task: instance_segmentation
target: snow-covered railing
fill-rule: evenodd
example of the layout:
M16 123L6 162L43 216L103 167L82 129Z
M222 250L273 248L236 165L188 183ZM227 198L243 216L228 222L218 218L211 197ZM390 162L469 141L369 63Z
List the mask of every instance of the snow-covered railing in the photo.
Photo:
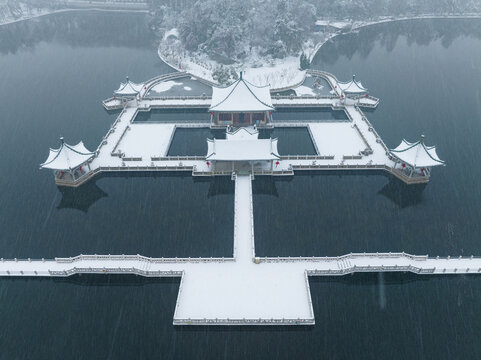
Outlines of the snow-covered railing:
M376 138L376 142L380 143L386 152L387 153L389 153L389 150L375 129L366 117L359 107L356 106L356 110L361 114L362 119L368 126L368 130L372 132L374 134Z
M143 270L135 267L129 268L120 268L122 267L114 268L109 267L101 268L97 268L87 267L89 268L73 267L75 268L64 270L48 270L49 276L56 276L65 277L77 274L87 273L90 274L100 273L105 274L111 273L109 274L134 274L149 277L178 277L183 275L183 271L165 270Z
M404 266L393 265L371 266L358 266L354 265L343 269L323 269L307 270L307 275L311 276L334 275L341 275L348 274L356 272L391 272L396 271L411 272L421 274L431 274L435 272L436 268L422 268L410 265Z
M289 90L296 88L304 83L306 77L306 73L305 73L301 80L297 83L287 86L281 88L271 89L270 90L271 93L288 91Z
M195 160L193 161L205 160L205 156L182 156L177 155L173 156L164 156L158 157L152 156L151 159L153 161L174 161L172 160L184 161Z
M255 170L254 168L254 175L292 175L294 174L292 170L293 169L285 170Z
M203 95L182 95L174 96L176 95L173 95L169 96L149 96L143 99L152 100L206 100L211 99L211 96Z
M274 95L270 97L274 100L290 100L303 99L307 100L324 99L334 99L339 98L338 96L334 95L302 95L298 96L294 95Z
M331 89L337 93L338 95L338 81L336 77L332 74L324 71L312 69L307 70L307 73L313 75L326 79L331 87Z
M116 151L122 140L127 132L128 131L130 131L130 126L126 126L123 131L121 135L117 141L114 147L111 152L111 156L115 156L122 157L122 153L120 152L116 152Z
M61 263L76 263L84 261L100 261L98 260L113 261L123 262L130 261L136 261L152 263L196 263L219 262L225 262L234 261L234 257L187 257L155 258L143 256L139 254L135 255L84 255L83 254L73 257L64 258L56 257L54 262Z
M361 155L343 155L343 160L358 160L362 159L363 156Z
M252 259L256 258L255 257L255 249L254 228L254 216L253 201L252 184L252 180L254 180L253 175L250 176L249 187L249 203L250 223L250 229L251 245Z
M281 160L330 160L334 159L334 155L283 155L282 157L281 155Z
M232 319L206 319L208 318L200 319L180 319L175 317L175 314L173 324L176 325L311 325L315 324L314 318L308 319L300 319L302 318L294 319L276 318L266 319L262 318L256 319L249 319L245 318L239 319L236 318Z
M383 252L379 253L351 253L343 255L328 257L330 256L319 257L313 256L309 257L305 257L301 256L297 257L290 256L286 257L256 257L258 262L264 262L268 263L273 262L308 262L324 262L331 261L333 262L348 259L372 258L381 259L406 258L412 260L421 261L425 261L429 259L429 255L413 255L403 252L389 252L387 253Z
M366 147L365 151L360 152L364 155L369 155L373 153L373 151L370 145L363 134L355 122L353 126L357 131L357 132L360 136Z

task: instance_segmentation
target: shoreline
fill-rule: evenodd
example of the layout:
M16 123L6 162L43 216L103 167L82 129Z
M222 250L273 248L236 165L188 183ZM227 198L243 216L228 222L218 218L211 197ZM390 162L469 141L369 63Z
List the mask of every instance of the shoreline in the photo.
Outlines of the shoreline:
M355 31L366 27L385 23L403 21L438 19L481 19L481 14L473 14L469 15L425 15L413 17L405 17L385 19L380 20L371 22L363 23L359 24L354 28L347 32L341 32L331 33L326 40L317 44L314 48L315 49L309 57L309 61L312 62L316 54L321 50L322 46L337 36L349 34ZM354 21L353 25L357 23Z
M46 11L46 12L20 18L13 20L0 23L0 26L8 25L20 22L55 14L73 12L85 12L89 11L104 12L111 12L134 13L143 13L148 14L149 12L148 10L132 9L133 10L125 9L114 9L91 7L93 8L69 8L61 9L50 11Z
M369 26L391 22L415 20L434 19L481 19L481 14L455 15L429 15L424 15L382 19L365 23L361 22L357 23L356 22L350 23L352 27L350 31L346 32L339 31L328 34L327 38L314 46L312 52L309 52L308 57L310 63L326 43L338 36L348 34L352 32ZM168 61L165 56L162 55L160 42L157 49L158 57L166 64L177 71L184 71L179 67ZM287 85L280 88L282 91L288 88L294 88L300 85L305 79L305 73L302 81ZM205 78L194 71L192 73L190 69L186 69L186 71L199 78ZM272 88L273 92L280 89Z

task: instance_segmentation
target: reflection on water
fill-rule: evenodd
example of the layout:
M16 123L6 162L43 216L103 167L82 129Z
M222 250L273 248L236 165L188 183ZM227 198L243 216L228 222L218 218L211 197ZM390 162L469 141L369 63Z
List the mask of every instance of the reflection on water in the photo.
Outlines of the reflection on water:
M135 48L149 48L154 46L155 38L145 19L145 14L100 13L93 11L88 13L84 12L74 12L66 14L55 14L44 17L19 22L0 27L0 54L10 53L14 54L20 49L33 49L39 42L57 42L72 46L127 46Z
M377 43L389 53L396 47L399 37L406 37L409 45L413 44L426 46L435 41L440 40L443 47L448 48L456 38L463 37L472 37L477 39L481 39L481 26L479 26L479 19L427 19L423 20L397 21L386 24L378 24L362 28L358 31L340 36L326 43L313 59L312 65L315 67L321 63L333 64L341 57L346 57L350 60L355 54L359 54L361 58L367 58Z

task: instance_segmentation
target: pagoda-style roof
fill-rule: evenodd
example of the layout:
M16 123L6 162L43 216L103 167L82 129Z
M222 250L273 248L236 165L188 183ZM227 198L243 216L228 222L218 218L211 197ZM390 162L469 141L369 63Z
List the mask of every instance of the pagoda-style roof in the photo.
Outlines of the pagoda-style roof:
M400 145L394 149L390 150L391 155L414 168L429 167L441 165L445 165L445 162L441 160L438 156L436 152L435 146L426 146L424 142L424 134L419 141L414 143L411 143L403 139Z
M270 111L274 110L272 103L270 92L270 85L259 87L243 79L241 72L238 80L229 86L224 88L217 87L213 87L212 99L210 111L223 112L257 112Z
M119 88L113 92L115 95L124 96L135 96L139 93L143 86L143 84L136 84L129 80L128 76L126 77L126 81L125 83L121 83Z
M208 145L208 150L206 160L229 161L264 161L281 159L277 149L278 139L258 139L258 131L251 127L249 128L239 128L234 131L226 133L226 139L207 139Z
M95 155L95 153L88 151L81 140L77 145L72 146L65 143L63 138L64 137L60 138L61 144L58 149L50 149L49 155L47 159L40 167L43 168L58 170L71 170L85 163Z
M349 94L360 94L367 93L368 89L364 88L361 83L355 79L355 75L353 75L352 80L348 82L343 83L342 81L338 83L340 88L344 93Z

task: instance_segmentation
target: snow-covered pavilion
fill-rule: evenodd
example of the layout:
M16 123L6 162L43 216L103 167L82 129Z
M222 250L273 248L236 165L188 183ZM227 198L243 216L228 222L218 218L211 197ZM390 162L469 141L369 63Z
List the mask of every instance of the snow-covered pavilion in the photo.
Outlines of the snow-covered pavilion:
M133 82L129 80L128 76L126 77L126 81L125 83L121 83L118 89L114 91L114 96L117 96L123 98L134 98L138 95L142 88L144 84L142 83L138 84Z
M228 129L226 133L226 139L207 139L208 148L206 160L212 171L221 170L227 171L242 170L253 170L255 166L259 166L262 170L273 170L274 165L280 158L277 147L278 138L258 139L259 131L254 127L241 127L232 131Z
M264 126L272 123L272 113L274 110L272 103L270 92L270 85L260 87L252 84L243 78L241 71L239 79L229 86L224 88L214 87L213 89L211 105L209 110L211 113L211 125L216 126L249 126L253 125L260 126Z
M410 177L417 176L425 176L429 177L431 170L433 166L445 165L445 162L439 158L436 152L435 146L426 146L424 140L424 135L422 135L420 140L414 143L411 143L403 139L400 145L394 149L390 149L390 154L395 161L394 169L400 170L406 175Z
M364 95L368 93L368 89L362 86L361 82L357 81L355 77L355 75L353 75L352 80L348 82L339 82L339 87L344 95L345 93L347 97L348 96L353 96Z
M65 142L63 137L60 138L61 144L58 149L50 149L49 155L46 161L40 165L40 169L50 169L54 170L54 174L56 181L60 181L66 183L70 182L74 183L82 177L91 171L89 161L95 154L94 152L90 152L84 145L81 140L77 145L70 145Z

